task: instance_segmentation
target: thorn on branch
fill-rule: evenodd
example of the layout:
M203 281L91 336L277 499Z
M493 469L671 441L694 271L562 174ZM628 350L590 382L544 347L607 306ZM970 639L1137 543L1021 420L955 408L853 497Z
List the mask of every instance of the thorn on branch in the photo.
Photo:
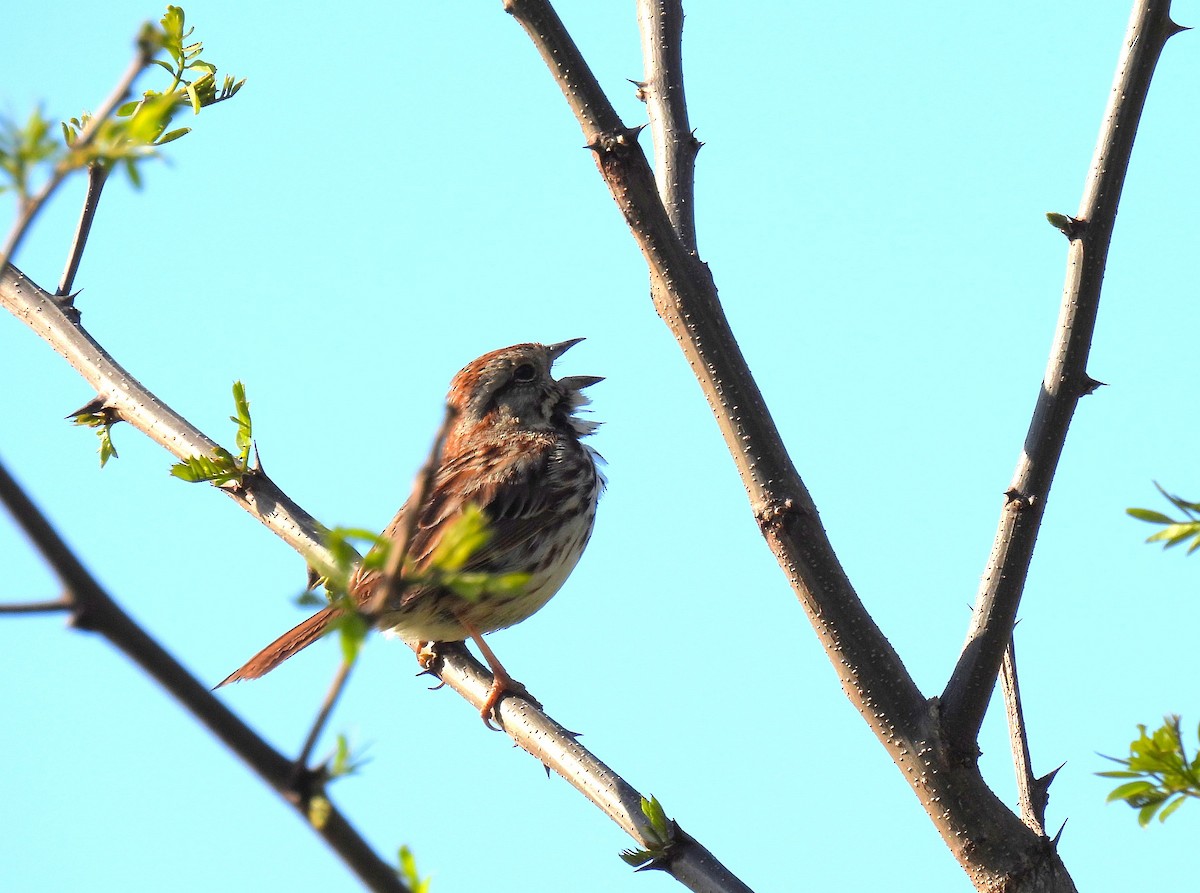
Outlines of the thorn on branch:
M81 312L75 305L75 298L81 293L82 289L64 295L62 294L56 294L52 296L53 301L72 323L78 324L81 320Z
M1051 212L1046 214L1046 218L1052 225L1072 241L1082 237L1087 227L1087 221L1060 213Z
M65 419L73 419L85 415L107 415L111 414L115 415L116 410L106 407L106 398L102 396L98 395L78 409L64 416Z
M626 79L635 86L635 98L639 101L644 103L648 101L649 95L648 90L648 82L631 79Z
M1020 511L1032 508L1036 497L1032 496L1026 496L1014 487L1011 487L1004 492L1007 508L1013 511Z
M1173 36L1182 32L1192 30L1191 26L1183 26L1177 23L1172 20L1168 19L1167 24L1167 35L1168 39Z
M1065 760L1059 766L1042 776L1035 779L1035 788L1041 802L1041 807L1043 810L1048 802L1048 794L1049 788L1058 773L1066 764Z
M1057 833L1051 841L1051 846L1056 849L1061 838L1067 822L1065 819Z
M1093 394L1100 386L1107 386L1107 383L1099 381L1087 375L1080 388L1080 396L1087 396Z
M598 133L593 136L584 147L602 155L628 149L636 144L641 131L645 128L645 124L632 128L622 128L614 132Z

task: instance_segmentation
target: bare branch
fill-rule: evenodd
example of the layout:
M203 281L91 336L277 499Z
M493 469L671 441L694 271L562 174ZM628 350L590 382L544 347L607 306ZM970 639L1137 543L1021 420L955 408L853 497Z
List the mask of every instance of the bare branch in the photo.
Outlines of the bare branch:
M899 767L955 855L979 887L997 887L1019 876L1064 891L1076 889L1060 859L1007 808L984 783L973 751L958 750L943 736L939 702L926 703L894 650L864 608L831 548L809 493L792 464L726 320L708 270L678 237L658 194L649 166L636 144L637 132L621 122L547 0L505 0L504 7L527 32L574 112L598 166L649 266L656 309L678 340L704 392L736 464L763 534L796 592L848 695ZM991 668L993 684L1000 659Z
M677 236L659 197L649 165L635 142L635 133L622 124L551 7L544 0L510 0L504 5L528 33L575 113L604 177L646 259L652 276L666 286L655 290L656 309L674 333L702 387L745 484L755 517L810 617L838 672L845 692L873 726L898 763L911 763L927 712L924 700L892 647L866 611L840 565L820 523L814 503L794 467L726 319L708 270Z
M99 162L93 162L88 169L88 185L80 218L60 283L55 295L70 300L70 296L98 205L101 193L107 180L109 170L107 166Z
M314 721L297 757L293 762L293 778L297 782L307 770L311 754L341 694L344 690L354 663L343 659L325 697Z
M370 600L364 612L372 621L381 613L388 600L402 584L401 574L420 515L418 511L408 511L404 527L398 531L399 536L392 544L385 563L377 590ZM415 479L412 492L406 504L410 506L420 506L424 504L432 487L444 445L455 415L455 408L447 402L443 418L423 465Z
M682 0L638 0L637 7L644 62L644 80L638 84L640 97L646 102L654 150L654 167L658 193L674 228L684 246L695 254L697 250L694 209L694 173L696 156L701 144L692 133L688 121L682 63L682 35L684 20Z
M1045 811L1048 801L1049 778L1053 778L1053 772L1044 783L1033 774L1026 727L1021 700L1015 657L1015 642L1011 640L1005 652L1001 672L1001 686L1005 702L1010 741L1013 755L1021 818L1029 828L1041 837L1046 837L1045 826Z
M982 581L966 642L942 696L945 729L951 744L964 753L974 753L976 740L1010 636L1052 482L1076 405L1095 385L1086 368L1097 315L1102 281L1120 196L1153 71L1167 39L1179 30L1169 17L1170 0L1137 0L1127 31L1103 123L1069 245L1066 281L1050 358L1011 485L1005 495L1005 503Z
M319 789L303 790L295 784L292 763L260 738L128 616L94 579L4 467L0 463L0 499L68 589L76 627L101 634L141 668L176 699L308 821L308 807L312 797L323 792ZM408 888L400 881L394 869L381 859L332 804L324 822L314 829L371 890L407 893Z

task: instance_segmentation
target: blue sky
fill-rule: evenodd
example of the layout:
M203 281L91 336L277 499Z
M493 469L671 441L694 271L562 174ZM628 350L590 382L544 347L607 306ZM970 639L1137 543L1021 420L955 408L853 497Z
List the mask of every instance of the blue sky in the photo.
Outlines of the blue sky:
M513 342L588 337L561 364L564 372L607 376L592 392L610 483L588 553L561 594L537 617L490 640L508 668L593 750L757 889L964 891L968 884L899 774L851 706L761 537L698 386L648 300L645 268L559 93L524 35L497 4L295 4L287 14L258 5L199 2L185 6L211 61L249 81L236 100L207 112L135 191L120 178L107 191L78 282L84 324L133 374L213 437L232 443L230 382L246 382L264 467L285 490L325 523L382 528L404 497L431 438L449 377L475 355ZM1125 1L980 6L762 3L730 13L694 3L684 37L689 109L703 147L697 170L698 237L737 335L852 581L926 694L939 693L953 664L1046 361L1062 284L1066 244L1042 214L1076 211L1129 11ZM1125 806L1105 806L1102 753L1123 754L1136 726L1179 711L1194 729L1198 561L1142 544L1150 529L1124 516L1128 505L1161 507L1151 481L1200 499L1194 452L1200 429L1188 391L1197 327L1197 36L1174 39L1158 68L1118 218L1089 372L1109 385L1080 405L1055 483L1020 616L1018 652L1036 770L1065 762L1047 816L1080 889L1135 889L1146 874L1168 883L1194 876L1195 807L1145 831ZM0 873L10 890L350 889L354 880L291 812L121 655L54 616L0 620L4 828ZM13 318L0 321L0 455L104 585L203 681L214 683L302 616L291 603L303 581L302 560L223 497L168 477L169 455L129 428L114 432L121 458L98 470L93 436L61 420L93 395L68 366ZM374 640L332 722L373 757L363 774L335 785L332 796L381 851L409 844L437 890L677 890L666 876L633 876L615 854L630 843L619 830L446 691L427 693L406 648ZM8 15L0 40L0 112L65 118L99 104L129 60L131 35L159 6L49 1ZM338 661L329 642L221 697L280 749L296 752ZM633 4L561 3L559 10L628 124L645 120L627 80L642 72ZM17 264L45 286L57 280L82 194L74 181L40 219ZM6 600L45 599L57 585L6 518L0 521ZM1016 802L1002 715L993 709L981 737L986 776L1007 802ZM1176 20L1200 25L1200 3L1177 3Z

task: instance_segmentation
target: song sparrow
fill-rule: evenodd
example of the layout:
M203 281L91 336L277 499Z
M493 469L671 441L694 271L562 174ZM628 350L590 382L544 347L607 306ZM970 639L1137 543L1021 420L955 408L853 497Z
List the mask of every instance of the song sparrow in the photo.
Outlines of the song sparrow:
M382 535L395 542L410 525L409 511L419 512L407 554L411 569L421 572L443 535L472 503L484 512L491 536L462 569L490 574L526 573L530 579L517 589L470 600L437 585L413 585L387 597L376 624L409 640L435 641L475 640L493 669L493 683L481 714L486 723L502 694L516 685L481 638L483 634L516 624L539 610L558 590L579 560L592 531L597 502L605 482L597 467L598 454L579 439L594 432L599 423L575 417L575 412L589 402L580 390L603 380L594 376L551 377L551 364L582 338L551 345L525 343L493 351L468 364L453 378L447 399L451 413L448 431L427 497L417 507L406 501ZM339 615L339 608L328 607L289 631L219 684L258 678L322 636ZM380 571L358 572L349 588L361 608L369 603L382 579Z

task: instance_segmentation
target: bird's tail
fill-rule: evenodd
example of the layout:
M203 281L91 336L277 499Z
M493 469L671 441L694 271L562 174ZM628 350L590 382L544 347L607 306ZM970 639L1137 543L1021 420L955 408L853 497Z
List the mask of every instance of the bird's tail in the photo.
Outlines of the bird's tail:
M320 638L341 613L339 609L329 607L320 611L280 637L255 655L241 667L221 682L215 688L219 688L229 683L258 678L272 670L284 661Z

